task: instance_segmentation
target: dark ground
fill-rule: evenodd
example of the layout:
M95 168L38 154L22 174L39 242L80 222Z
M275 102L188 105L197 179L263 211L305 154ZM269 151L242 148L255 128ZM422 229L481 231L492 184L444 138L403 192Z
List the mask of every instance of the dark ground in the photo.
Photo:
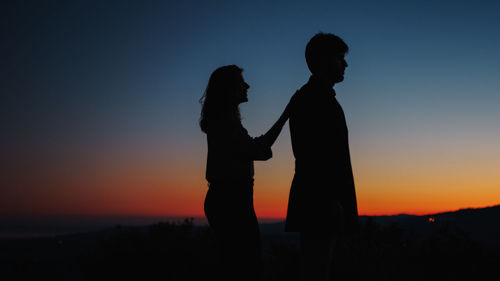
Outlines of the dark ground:
M193 225L191 220L187 219L182 223L162 223L141 227L128 227L120 226L102 231L45 238L13 239L0 240L0 264L1 280L113 280L217 280L213 269L216 264L215 243L213 235L209 227ZM497 275L500 257L500 206L477 210L469 210L425 216L361 217L360 232L354 239L343 239L336 249L332 268L334 280L485 280ZM283 223L261 224L264 258L264 280L298 280L298 236L294 233L283 233Z

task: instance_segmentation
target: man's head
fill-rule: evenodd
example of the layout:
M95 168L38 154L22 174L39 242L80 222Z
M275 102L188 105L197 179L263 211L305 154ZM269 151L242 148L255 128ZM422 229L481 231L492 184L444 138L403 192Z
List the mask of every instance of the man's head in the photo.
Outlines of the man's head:
M344 77L344 71L347 66L344 56L348 51L348 45L339 37L330 33L318 33L310 39L306 47L305 56L308 67L313 74L321 77L334 84L343 81Z

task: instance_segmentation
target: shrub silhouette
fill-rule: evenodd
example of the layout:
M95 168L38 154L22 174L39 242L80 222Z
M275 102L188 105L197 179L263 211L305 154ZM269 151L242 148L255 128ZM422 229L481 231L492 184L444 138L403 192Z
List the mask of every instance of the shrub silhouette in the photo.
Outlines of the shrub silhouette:
M217 263L216 245L213 233L208 226L195 226L192 219L187 219L180 223L164 222L145 227L133 227L117 226L111 231L43 239L31 239L15 241L2 241L0 254L1 268L6 280L16 280L49 278L53 280L186 280L217 280L213 269ZM332 268L332 280L484 280L496 273L496 269L500 263L500 252L498 248L490 248L472 239L469 234L454 226L445 223L417 224L421 231L417 231L405 224L378 225L373 219L367 218L360 226L359 236L353 237L344 237L336 245ZM282 232L279 224L271 231L262 233L264 267L264 281L298 280L299 260L298 237Z
M92 280L154 280L160 278L164 280L197 280L206 278L206 273L210 274L210 270L216 262L215 255L215 247L212 234L208 228L202 228L195 232L193 225L193 219L187 219L182 223L172 223L168 222L151 225L147 231L136 228L116 228L114 233L109 238L102 241L98 246L94 253L86 258L84 264L85 277Z

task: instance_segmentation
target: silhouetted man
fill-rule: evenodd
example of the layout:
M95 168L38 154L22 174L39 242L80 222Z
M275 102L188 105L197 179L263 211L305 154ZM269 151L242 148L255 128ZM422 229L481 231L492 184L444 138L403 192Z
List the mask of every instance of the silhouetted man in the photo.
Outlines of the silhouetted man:
M308 82L292 96L289 122L293 152L295 157L295 173L290 192L286 222L286 232L300 232L301 248L301 275L304 280L327 280L332 260L332 249L339 235L349 233L356 230L358 217L355 191L348 142L348 132L343 110L335 97L334 84L344 80L344 71L347 66L344 56L348 51L348 47L342 39L335 35L319 33L312 38L307 45L305 53L307 64L312 74Z

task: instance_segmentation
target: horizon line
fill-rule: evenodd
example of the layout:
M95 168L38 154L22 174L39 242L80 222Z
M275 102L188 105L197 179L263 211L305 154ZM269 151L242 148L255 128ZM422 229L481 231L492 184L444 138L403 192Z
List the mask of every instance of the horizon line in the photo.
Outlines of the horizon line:
M24 213L14 214L0 214L0 218L15 217L89 217L102 218L106 217L111 218L109 217L147 218L145 217L154 218L175 218L179 219L200 218L205 218L205 214L129 214L125 213L121 214L113 213L109 214L81 213L66 214L62 213L56 213L36 214ZM463 211L461 210L483 209L500 206L500 202L499 204L489 205L481 207L464 207L456 209L425 213L397 212L399 213L359 213L359 216L396 216L400 215L419 216L427 216L445 213ZM271 220L281 219L285 220L286 216L257 216L258 219Z

